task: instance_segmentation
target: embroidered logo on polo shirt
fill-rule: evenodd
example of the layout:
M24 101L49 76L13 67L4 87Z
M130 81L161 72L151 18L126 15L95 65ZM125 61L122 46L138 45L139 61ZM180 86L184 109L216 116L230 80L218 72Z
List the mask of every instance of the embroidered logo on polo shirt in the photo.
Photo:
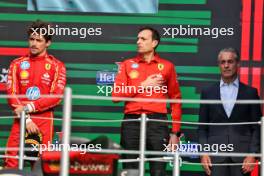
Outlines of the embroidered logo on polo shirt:
M140 66L136 63L133 63L131 66L131 68L135 69L139 67Z
M135 70L133 70L129 73L129 77L132 79L134 79L138 78L139 74L139 72Z
M158 68L161 72L164 68L164 64L159 63L158 66Z
M45 64L45 69L48 70L52 69L51 68L51 65L48 63Z

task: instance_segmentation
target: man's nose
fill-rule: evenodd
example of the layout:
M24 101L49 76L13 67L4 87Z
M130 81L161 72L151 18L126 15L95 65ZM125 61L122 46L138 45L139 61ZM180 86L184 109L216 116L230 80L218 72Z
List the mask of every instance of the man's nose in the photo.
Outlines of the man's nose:
M227 61L225 64L224 62L224 67L229 67L229 63Z

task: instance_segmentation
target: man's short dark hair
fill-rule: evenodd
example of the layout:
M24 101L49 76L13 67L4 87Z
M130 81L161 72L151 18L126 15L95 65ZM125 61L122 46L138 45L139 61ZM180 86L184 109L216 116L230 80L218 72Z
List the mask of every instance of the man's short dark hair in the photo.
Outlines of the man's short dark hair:
M218 60L219 60L222 53L225 52L229 52L234 54L235 55L235 59L238 63L240 61L240 57L239 53L237 49L230 47L226 47L228 48L224 48L220 50L218 56Z
M152 33L152 40L154 40L158 41L158 42L155 48L154 47L155 51L158 46L160 42L160 36L159 32L155 29L151 27L145 26L147 27L140 28L138 32L138 33L144 30L150 30Z
M29 38L33 33L37 32L36 33L40 35L42 33L40 32L42 28L43 29L46 31L48 31L48 30L51 26L51 24L47 22L41 20L37 20L35 21L29 26L27 32ZM53 40L52 39L52 35L51 35L47 32L42 36L45 38L46 42L49 41Z

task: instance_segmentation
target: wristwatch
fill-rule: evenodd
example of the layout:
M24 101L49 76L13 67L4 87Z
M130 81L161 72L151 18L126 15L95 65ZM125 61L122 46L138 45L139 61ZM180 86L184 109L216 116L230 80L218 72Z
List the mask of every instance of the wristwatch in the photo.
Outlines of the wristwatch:
M180 131L176 132L172 132L171 134L175 134L178 138L182 136L180 135L184 134Z
M29 113L29 109L27 105L23 107L23 110L26 112L24 113Z
M181 137L183 133L180 131L179 130L176 134L177 137Z

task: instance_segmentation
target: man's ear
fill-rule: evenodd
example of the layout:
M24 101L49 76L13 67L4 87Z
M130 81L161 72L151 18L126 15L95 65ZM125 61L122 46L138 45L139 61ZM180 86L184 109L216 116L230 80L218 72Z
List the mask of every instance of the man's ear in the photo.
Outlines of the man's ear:
M153 40L153 48L154 48L158 45L158 41L157 40Z
M51 44L51 40L48 40L46 44L46 48L48 48Z

